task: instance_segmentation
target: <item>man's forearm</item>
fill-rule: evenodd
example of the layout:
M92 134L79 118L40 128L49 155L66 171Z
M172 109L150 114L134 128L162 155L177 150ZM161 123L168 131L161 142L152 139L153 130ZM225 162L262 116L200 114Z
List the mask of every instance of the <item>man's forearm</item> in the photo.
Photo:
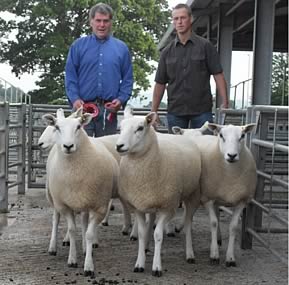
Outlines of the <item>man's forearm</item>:
M222 101L222 104L224 108L228 108L229 106L229 102L227 94L227 86L225 78L223 73L219 73L221 74L215 74L214 77L215 80L218 93L218 97L219 95Z
M157 112L161 101L165 90L165 85L163 84L155 83L153 94L152 102L152 106L151 111L153 112Z

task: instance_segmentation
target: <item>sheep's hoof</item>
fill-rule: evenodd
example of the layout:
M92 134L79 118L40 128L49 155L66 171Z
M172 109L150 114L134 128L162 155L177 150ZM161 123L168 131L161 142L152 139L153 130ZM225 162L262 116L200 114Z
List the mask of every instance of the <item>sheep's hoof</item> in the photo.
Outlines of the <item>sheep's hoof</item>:
M103 222L102 225L105 226L109 226L108 222Z
M195 259L193 258L189 258L185 261L187 261L187 263L191 264L195 264Z
M49 251L48 253L50 254L48 255L55 256L57 255L57 252L55 251Z
M63 241L62 245L64 246L68 246L69 247L70 246L70 242L68 241Z
M155 270L152 271L152 276L159 277L163 276L162 275L162 271L157 270L153 271Z
M236 267L236 262L234 261L226 261L226 267Z
M97 243L93 243L92 246L92 248L98 248L98 244Z
M131 236L130 239L132 241L137 241L137 237L133 236Z
M220 263L220 259L218 258L210 258L210 264L213 265L218 265Z
M78 264L76 263L68 263L68 267L73 268L77 268L78 266Z
M218 246L222 246L222 240L220 239L221 240L217 240L217 242Z
M110 208L110 211L114 211L115 207L113 204L112 204Z
M135 267L134 270L134 272L140 273L144 272L144 268L142 267Z
M171 232L169 233L167 233L167 237L175 237L175 234Z
M129 235L128 234L128 232L126 231L122 231L122 234L125 236Z
M95 276L95 275L94 271L86 270L85 269L84 274L85 277L90 276L92 278L96 277Z

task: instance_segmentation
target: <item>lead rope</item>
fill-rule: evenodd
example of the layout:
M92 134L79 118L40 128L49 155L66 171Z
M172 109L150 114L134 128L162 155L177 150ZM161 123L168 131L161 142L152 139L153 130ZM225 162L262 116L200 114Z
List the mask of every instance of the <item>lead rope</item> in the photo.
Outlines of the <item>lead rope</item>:
M106 108L104 108L103 117L103 130L105 130L106 124L106 112L107 112Z

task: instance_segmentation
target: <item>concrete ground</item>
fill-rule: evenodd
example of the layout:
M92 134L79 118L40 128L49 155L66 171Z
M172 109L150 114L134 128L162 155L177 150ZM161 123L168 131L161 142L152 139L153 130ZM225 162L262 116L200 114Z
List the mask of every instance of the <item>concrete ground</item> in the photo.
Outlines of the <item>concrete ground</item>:
M57 256L50 256L47 252L51 227L52 209L48 206L43 189L29 189L25 196L16 195L16 190L10 190L9 199L11 209L9 214L0 216L0 285L19 284L23 285L74 284L135 284L152 285L156 284L173 285L195 284L199 285L258 284L288 284L288 268L262 246L255 242L252 250L241 250L238 236L235 250L237 267L228 269L225 265L225 255L228 239L227 226L229 219L226 213L221 213L221 227L223 238L223 244L220 249L221 263L213 266L209 264L209 250L210 234L208 224L208 218L203 208L197 211L193 224L193 243L196 259L196 264L189 264L185 262L184 245L184 234L180 233L173 237L165 237L162 252L163 276L159 278L151 276L151 270L153 254L153 242L147 257L145 272L141 273L134 273L133 269L137 254L137 241L130 241L128 237L121 234L121 214L119 202L115 201L115 209L111 214L108 227L99 226L99 248L94 250L94 260L96 268L96 277L92 278L83 276L83 266L84 258L81 252L81 241L79 223L78 224L78 268L67 268L68 247L62 247L62 241L66 228L64 221L61 222ZM273 235L272 240L276 249L285 257L288 252L288 243L287 234ZM179 219L181 210L180 208L176 219Z

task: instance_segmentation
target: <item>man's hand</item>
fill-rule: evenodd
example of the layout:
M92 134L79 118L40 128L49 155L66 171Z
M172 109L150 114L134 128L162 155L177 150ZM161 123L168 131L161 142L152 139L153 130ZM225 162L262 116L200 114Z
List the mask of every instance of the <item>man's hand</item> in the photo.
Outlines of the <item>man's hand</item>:
M85 102L80 99L77 99L73 104L73 109L76 110L80 108L84 103Z
M158 126L161 126L161 122L159 117L157 113L156 112L157 116L156 119L153 125L153 128L157 131Z
M222 103L220 107L222 109L228 109L229 107L229 106L228 102L224 102L226 103Z
M109 102L105 104L105 108L111 112L115 113L119 111L122 105L120 100L119 99L115 99L111 102Z

